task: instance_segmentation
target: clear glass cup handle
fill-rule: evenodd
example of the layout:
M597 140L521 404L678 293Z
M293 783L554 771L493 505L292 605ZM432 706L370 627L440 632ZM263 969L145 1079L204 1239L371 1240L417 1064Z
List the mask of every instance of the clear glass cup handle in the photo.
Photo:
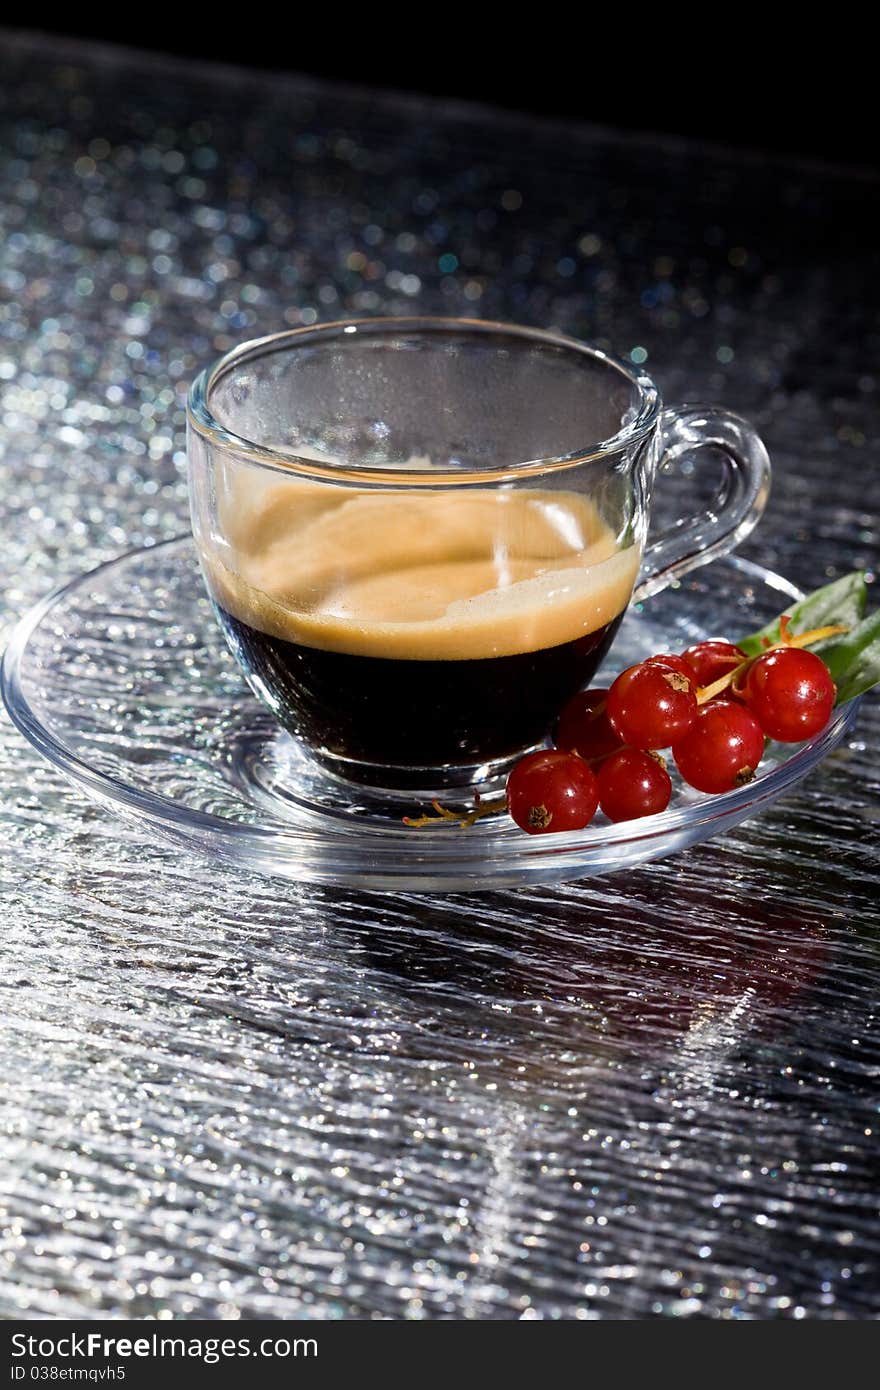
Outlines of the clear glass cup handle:
M754 429L743 418L717 407L685 406L664 412L659 423L661 454L659 468L684 454L710 447L719 450L725 462L724 477L709 509L695 516L682 520L651 538L645 551L641 575L632 598L637 602L664 588L693 569L731 551L753 530L765 508L770 488L770 463L766 448Z

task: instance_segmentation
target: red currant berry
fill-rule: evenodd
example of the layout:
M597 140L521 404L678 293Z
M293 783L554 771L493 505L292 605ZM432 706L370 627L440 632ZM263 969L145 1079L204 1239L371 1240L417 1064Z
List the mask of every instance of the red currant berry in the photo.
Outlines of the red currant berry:
M621 746L621 742L608 721L606 709L608 690L599 688L578 692L564 707L560 716L555 742L558 748L576 753L589 762L594 762L606 757Z
M706 687L732 671L746 660L746 655L737 647L727 642L718 640L712 640L699 643L687 649L684 656L694 670L698 687Z
M605 760L598 772L599 804L605 815L615 823L663 812L667 807L671 798L672 784L664 765L649 753L630 748L623 748Z
M758 657L746 672L743 693L747 706L760 723L764 732L769 738L786 743L800 742L820 732L828 722L835 702L836 690L828 668L818 655L804 649L789 647L776 649Z
M590 823L598 807L598 788L596 776L583 760L573 753L557 750L543 750L526 755L513 767L507 782L508 812L519 827L531 834L536 834L584 828Z
M744 707L733 702L719 700L702 707L691 729L672 746L673 758L684 780L700 791L710 793L724 793L751 780L764 752L764 735L758 720Z
M649 658L647 664L660 664L677 671L688 679L696 689L699 684L696 673L686 654L682 655L666 654L659 654Z
M692 681L680 672L655 659L628 668L613 682L608 695L607 712L609 721L623 742L640 749L654 749L667 747L685 734L696 718L698 706Z

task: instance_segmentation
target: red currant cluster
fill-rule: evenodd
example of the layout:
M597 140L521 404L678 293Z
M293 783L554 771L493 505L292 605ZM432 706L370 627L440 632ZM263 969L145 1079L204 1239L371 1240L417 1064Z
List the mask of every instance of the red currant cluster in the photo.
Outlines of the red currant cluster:
M781 644L751 659L733 644L721 641L701 642L681 655L658 654L622 672L608 689L591 689L578 694L564 707L558 725L555 748L526 755L513 769L507 782L507 807L517 826L533 834L585 828L599 808L614 822L656 814L668 808L673 783L657 750L669 748L682 780L702 792L720 794L750 781L762 758L767 738L791 744L814 736L827 725L837 694L826 664L803 646L817 633L790 640L784 625Z

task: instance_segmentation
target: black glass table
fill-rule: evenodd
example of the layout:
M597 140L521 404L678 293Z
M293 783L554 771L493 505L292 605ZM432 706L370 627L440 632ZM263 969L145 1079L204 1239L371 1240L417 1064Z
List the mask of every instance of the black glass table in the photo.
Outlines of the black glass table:
M726 835L649 867L554 888L444 896L367 894L252 877L165 845L85 798L0 722L4 1147L0 1313L41 1317L856 1318L878 1315L878 702L867 700L851 737L793 795ZM2 107L0 413L3 629L54 585L126 549L187 528L183 399L195 370L243 337L338 316L415 312L470 314L554 326L647 364L669 400L702 399L740 410L760 426L776 466L770 510L744 552L808 589L877 557L878 180L866 174L255 73L247 74L33 37L7 35Z

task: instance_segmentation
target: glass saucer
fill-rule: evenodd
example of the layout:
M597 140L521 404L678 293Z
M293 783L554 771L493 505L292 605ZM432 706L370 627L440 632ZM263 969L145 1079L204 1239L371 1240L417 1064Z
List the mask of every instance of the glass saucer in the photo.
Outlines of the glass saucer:
M760 810L807 775L844 737L857 717L857 700L838 710L823 734L792 750L775 745L752 784L722 796L708 797L676 785L671 809L659 816L612 826L599 817L586 830L541 836L526 836L501 814L464 829L448 823L416 830L401 823L402 805L377 805L322 770L258 703L228 653L205 592L189 537L128 553L67 584L28 613L14 631L2 664L2 692L11 717L36 748L98 800L151 826L165 837L250 870L302 881L356 885L382 890L446 891L562 881L628 867L665 856L722 832ZM656 650L680 650L705 636L731 636L755 630L801 593L784 578L750 561L728 556L629 610L605 667L609 676Z

